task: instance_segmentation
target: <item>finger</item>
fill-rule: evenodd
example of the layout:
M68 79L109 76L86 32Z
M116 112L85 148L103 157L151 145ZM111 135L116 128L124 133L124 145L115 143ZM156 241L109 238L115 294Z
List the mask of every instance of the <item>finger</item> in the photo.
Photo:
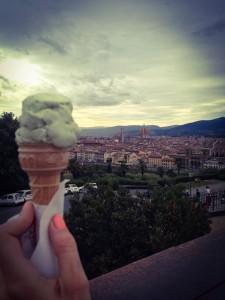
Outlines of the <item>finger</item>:
M0 231L4 231L14 236L19 237L27 230L32 223L34 219L34 211L33 204L30 202L26 202L23 207L19 215L12 219L6 223L0 226Z
M80 259L75 240L69 232L62 217L59 215L55 215L50 223L49 230L50 239L56 256L58 261L59 273L59 279L60 285L64 293L69 295L79 291L88 290L88 281L83 269Z
M29 268L29 261L25 258L21 247L20 238L21 236L29 227L31 225L34 218L34 212L32 203L29 202L25 203L21 212L17 217L4 224L0 226L0 239L1 243L0 252L0 262L2 269L8 280L13 280L14 276L16 278L19 273L22 277L22 273L27 274L27 272L33 272L33 268Z

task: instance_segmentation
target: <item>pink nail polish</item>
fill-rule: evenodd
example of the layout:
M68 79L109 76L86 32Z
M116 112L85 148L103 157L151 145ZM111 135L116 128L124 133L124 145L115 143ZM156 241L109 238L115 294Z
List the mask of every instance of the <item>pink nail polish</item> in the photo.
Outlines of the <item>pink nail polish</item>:
M53 222L56 229L62 229L66 228L66 225L63 218L62 219L61 215L57 214L53 216Z

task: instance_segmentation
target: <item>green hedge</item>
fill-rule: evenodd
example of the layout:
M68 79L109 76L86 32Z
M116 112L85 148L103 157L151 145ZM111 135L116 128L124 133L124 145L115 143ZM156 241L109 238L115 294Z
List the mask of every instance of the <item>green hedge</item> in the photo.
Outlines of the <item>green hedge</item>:
M139 180L134 180L127 178L118 178L118 181L120 185L135 185L139 186L148 185L149 183L150 182Z
M109 185L114 189L120 185L135 185L140 186L147 185L151 186L152 183L151 180L132 179L131 177L123 177L117 176L114 174L106 174L103 176L99 176L92 178L88 177L84 177L77 179L70 180L70 182L74 183L78 186L81 186L88 182L95 182L99 185ZM191 178L193 182L195 178L199 178L202 180L209 180L214 179L225 180L225 172L224 170L220 170L220 172L208 174L196 175ZM187 176L176 176L178 177L168 180L167 178L163 178L163 180L159 180L154 183L162 184L161 183L169 185L172 183L175 184L182 183L186 183L190 181L190 178Z
M182 177L181 176L179 177L174 178L173 182L175 183L173 184L182 183L189 182L190 180L190 178L188 176Z
M199 175L193 176L191 180L193 181L196 178L200 178L202 180L207 180L218 179L225 180L221 178L225 178L225 174L217 175L219 174L201 174L203 175ZM173 179L174 184L180 183L184 182L183 183L191 181L189 180L191 179L187 176L183 177L177 177Z
M225 181L225 174L220 174L222 175L218 175L218 179L221 180Z
M205 180L218 179L218 174L205 174L198 177L202 180Z

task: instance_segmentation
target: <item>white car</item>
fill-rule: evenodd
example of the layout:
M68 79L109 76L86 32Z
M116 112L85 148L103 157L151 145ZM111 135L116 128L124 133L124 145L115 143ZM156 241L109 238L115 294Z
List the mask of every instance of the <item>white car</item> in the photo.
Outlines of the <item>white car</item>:
M79 189L76 184L68 184L68 182L65 186L65 188L68 194L73 194L71 193L79 192ZM64 189L64 193L65 195L65 191Z
M20 190L15 193L17 193L21 194L21 195L24 199L26 201L31 201L32 199L32 195L31 190Z
M87 192L89 188L96 189L98 188L96 183L86 183L86 184L82 186L79 188L79 192L87 193L85 192Z
M24 203L25 200L24 199L21 195L20 193L11 193L13 194L8 194L1 197L0 200L0 205L9 205L14 206L21 203Z

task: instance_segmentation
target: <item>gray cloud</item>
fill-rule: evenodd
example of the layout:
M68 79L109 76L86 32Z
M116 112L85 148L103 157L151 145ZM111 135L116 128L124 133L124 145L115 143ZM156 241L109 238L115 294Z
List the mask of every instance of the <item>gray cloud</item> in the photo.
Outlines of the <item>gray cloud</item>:
M38 39L41 43L42 42L46 45L50 46L50 48L59 53L63 55L68 53L67 52L67 51L64 45L63 45L59 42L47 36L42 36Z
M12 92L17 90L17 86L15 82L13 82L2 76L0 76L1 91L2 95L5 91L12 91Z
M217 20L217 21L194 32L195 35L205 37L212 37L218 34L222 34L224 37L225 33L225 16L224 18Z
M81 124L87 125L91 121L93 126L107 121L107 117L113 122L120 120L131 123L146 122L147 117L158 123L181 123L212 115L208 105L212 103L215 115L220 116L224 111L217 108L223 104L215 102L224 98L225 59L223 38L224 23L221 11L223 1L191 0L160 0L154 3L146 0L135 1L67 0L63 1L43 0L14 0L12 6L8 0L1 0L0 23L1 28L0 39L2 46L0 53L0 73L8 82L0 78L7 97L15 98L14 103L15 110L20 110L22 98L32 93L42 91L57 91L71 97ZM1 72L1 62L6 61L8 57L23 60L38 67L37 75L38 83L29 83L29 77L26 84L16 83L14 94L17 94L17 100L10 89L14 83ZM9 108L14 109L12 104Z
M10 81L8 79L3 76L0 75L0 80L2 80L4 82L8 83Z

